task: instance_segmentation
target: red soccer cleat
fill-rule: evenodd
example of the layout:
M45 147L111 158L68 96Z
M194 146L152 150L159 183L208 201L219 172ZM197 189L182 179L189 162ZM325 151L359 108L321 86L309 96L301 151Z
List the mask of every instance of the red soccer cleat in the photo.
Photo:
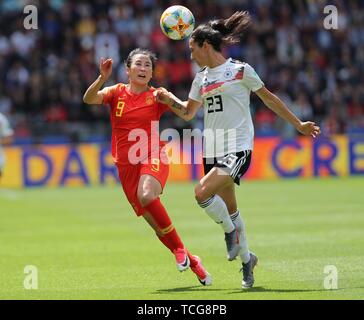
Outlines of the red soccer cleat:
M190 261L187 254L186 250L180 248L173 251L174 254L176 259L177 269L181 272L182 272L188 269L190 265Z
M206 271L201 262L201 259L197 256L192 256L197 260L197 264L193 267L191 265L191 270L195 273L200 283L205 286L210 286L212 283L212 278L210 274Z

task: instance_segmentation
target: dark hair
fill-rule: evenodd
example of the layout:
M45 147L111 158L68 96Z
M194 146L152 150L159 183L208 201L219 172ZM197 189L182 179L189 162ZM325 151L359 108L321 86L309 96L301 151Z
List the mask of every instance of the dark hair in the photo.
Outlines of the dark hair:
M150 58L152 65L152 69L154 72L155 65L157 61L157 59L156 54L152 52L149 50L140 48L136 48L130 52L126 60L125 61L126 66L130 68L132 61L132 59L135 55L140 54L148 56Z
M236 11L232 16L227 19L222 19L212 20L205 24L199 26L192 32L191 37L201 48L205 40L206 41L213 46L214 50L221 51L221 45L224 44L230 45L229 44L239 43L244 30L248 28L251 22L251 17L248 11Z

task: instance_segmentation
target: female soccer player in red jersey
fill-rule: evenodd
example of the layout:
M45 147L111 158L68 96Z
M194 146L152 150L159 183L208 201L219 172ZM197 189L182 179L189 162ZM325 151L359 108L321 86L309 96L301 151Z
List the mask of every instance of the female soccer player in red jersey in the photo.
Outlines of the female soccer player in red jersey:
M101 60L99 66L100 74L96 81L88 88L83 98L84 102L88 104L108 104L110 108L110 119L112 127L112 153L113 159L118 169L119 176L123 189L128 200L137 215L143 217L155 231L160 241L175 255L178 271L184 271L190 267L203 285L211 285L212 279L210 275L204 268L199 257L191 255L184 246L172 223L170 218L159 197L162 192L166 182L169 168L163 146L159 141L159 134L157 126L152 125L152 121L158 121L163 113L170 108L165 105L157 102L153 93L155 89L149 86L156 60L155 54L147 50L137 48L130 53L126 61L126 68L130 83L126 84L121 83L100 89L112 73L112 59ZM149 137L145 141L139 140L138 144L140 153L145 152L145 157L132 151L135 144L135 135L145 132L145 137ZM158 143L153 145L152 140L157 138Z

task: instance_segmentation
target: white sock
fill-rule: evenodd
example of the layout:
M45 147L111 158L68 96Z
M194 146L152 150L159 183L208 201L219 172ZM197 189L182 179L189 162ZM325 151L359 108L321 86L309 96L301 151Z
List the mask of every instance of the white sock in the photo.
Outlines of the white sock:
M220 196L216 195L213 196L207 200L199 204L205 211L216 223L221 224L222 227L225 233L229 233L233 231L235 228L234 224L230 218L230 216L225 203Z
M237 230L239 234L239 238L240 244L242 248L239 253L239 255L241 259L244 264L250 261L250 253L246 236L246 230L244 222L241 216L239 211L236 211L235 213L230 216L232 221L237 229Z

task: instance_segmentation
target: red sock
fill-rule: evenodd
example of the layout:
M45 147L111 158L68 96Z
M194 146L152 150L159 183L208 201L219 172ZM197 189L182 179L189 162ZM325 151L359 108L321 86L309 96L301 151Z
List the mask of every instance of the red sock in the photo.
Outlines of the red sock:
M163 236L158 236L159 240L173 253L173 250L171 245L168 240L168 239Z
M164 234L163 238L165 238L164 241L161 240L172 252L179 248L185 248L175 229L173 226L171 221L166 210L162 204L159 198L157 198L146 206L144 208L150 213L160 229Z
M169 241L168 237L162 236L158 236L159 240L173 253L173 246L169 243L168 239ZM197 262L198 262L192 254L186 249L188 257L189 257L190 262L190 266L192 267L196 266Z
M195 259L193 255L186 249L188 257L189 257L190 262L190 266L193 267L197 264L197 259Z

